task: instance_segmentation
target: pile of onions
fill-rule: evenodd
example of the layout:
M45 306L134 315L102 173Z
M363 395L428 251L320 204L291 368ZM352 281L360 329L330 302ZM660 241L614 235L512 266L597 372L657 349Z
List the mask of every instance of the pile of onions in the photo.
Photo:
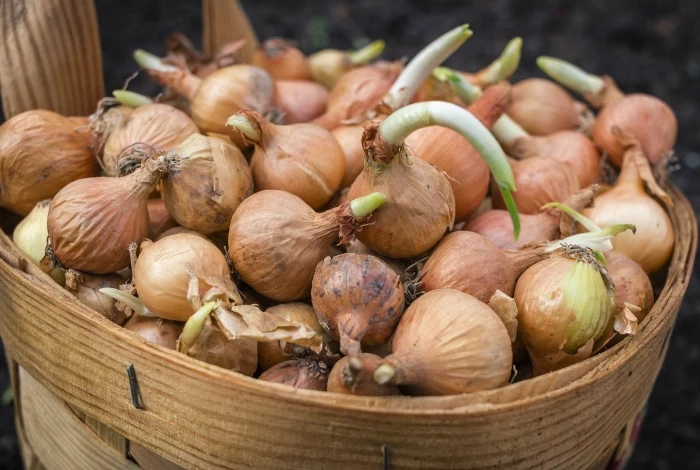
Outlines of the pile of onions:
M334 49L325 49L308 56L308 63L313 80L324 86L328 89L332 89L340 78L346 73L354 68L368 64L380 56L385 47L384 41L377 40L356 51L342 51Z
M555 83L546 79L530 78L513 84L512 101L507 110L508 115L529 133L535 135L547 135L555 132L567 130L575 130L582 125L581 109L566 91Z

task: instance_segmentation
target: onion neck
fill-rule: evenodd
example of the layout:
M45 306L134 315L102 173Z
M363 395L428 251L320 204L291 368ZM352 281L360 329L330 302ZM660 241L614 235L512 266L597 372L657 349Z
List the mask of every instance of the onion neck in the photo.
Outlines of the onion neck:
M164 155L148 158L145 160L140 168L123 178L133 184L130 196L133 195L144 198L144 202L155 189L160 181L168 172L168 163Z
M478 72L471 77L473 83L479 87L484 88L510 78L517 69L520 63L522 46L522 40L519 36L510 40L499 57L488 66Z
M613 135L625 149L621 171L615 184L614 189L626 187L638 192L648 197L644 189L645 184L650 193L662 200L669 207L673 205L673 202L669 195L659 186L654 176L647 158L643 151L639 142L634 136L622 130L618 127L614 126L612 130Z
M170 65L166 64L158 57L146 51L139 49L134 52L133 56L138 65L145 70L155 80L162 85L167 86L180 95L191 101L201 84L202 79L186 70Z
M385 48L385 42L382 40L376 40L355 51L347 51L345 55L348 61L354 66L360 66L368 64L379 57L383 52Z
M472 36L473 32L469 29L469 25L465 24L449 31L432 42L414 57L399 76L383 99L384 104L393 110L400 109L408 104L419 88L432 72L434 68L438 66L460 47L464 42Z
M316 215L316 225L321 231L324 237L330 243L339 238L341 243L345 243L349 241L350 236L359 228L371 222L371 218L374 211L380 208L386 201L386 196L382 193L378 192L374 192L347 202L338 207Z
M177 345L179 352L186 354L189 349L195 344L203 329L206 321L217 306L217 302L209 302L205 304L191 316L190 316L184 326Z
M376 383L380 385L403 385L415 382L415 378L412 369L405 358L400 357L398 354L391 354L385 358L383 362L378 366L373 375L373 378Z
M264 132L262 127L269 124L262 115L254 111L247 110L243 110L229 117L227 121L226 126L234 129L241 133L245 141L260 146L262 145Z
M530 140L530 134L516 122L506 114L503 114L493 126L492 132L500 144L509 149L515 146L517 142Z
M541 246L529 246L514 250L504 250L504 253L514 266L516 273L516 278L523 274L526 270L535 264L546 259L549 255L545 252L545 248Z

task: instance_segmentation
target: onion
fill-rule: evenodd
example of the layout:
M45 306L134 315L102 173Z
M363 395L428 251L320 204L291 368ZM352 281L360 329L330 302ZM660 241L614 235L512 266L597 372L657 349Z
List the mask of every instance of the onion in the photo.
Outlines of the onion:
M555 83L545 79L531 78L515 83L512 89L512 101L507 110L508 115L529 133L535 135L547 135L559 131L577 129L581 123L581 118L574 101L566 91Z
M13 243L31 260L38 265L44 257L47 245L48 235L48 229L47 225L49 209L51 200L45 200L37 203L28 215L17 224L12 236Z
M359 125L342 125L333 129L332 133L342 148L345 159L344 174L340 187L345 188L350 187L359 174L361 173L364 166L364 151L362 147L362 135L364 131L363 127Z
M229 268L224 256L213 244L203 237L185 233L181 233L162 238L156 242L147 241L141 244L141 252L135 265L133 276L136 289L141 300L152 313L165 319L181 321L187 320L195 311L189 302L188 295L192 276L198 280L198 292L200 296L213 287L218 287L227 292L238 295L230 278Z
M297 300L309 295L316 265L327 256L330 244L340 235L341 239L347 237L358 227L366 223L370 214L386 200L382 194L374 193L325 212L318 214L299 198L287 192L269 190L256 193L244 201L233 215L229 232L229 253L238 275L259 293L281 302Z
M367 396L381 396L400 395L399 390L395 385L389 384L385 384L381 385L373 379L373 375L383 359L373 354L366 353L362 353L357 356L347 356L341 359L336 363L331 371L328 379L327 388L329 392Z
M114 98L109 97L101 99L98 103L98 107L95 113L88 117L88 122L82 125L88 125L93 134L95 143L95 154L100 157L103 155L104 147L108 139L114 130L120 127L129 117L135 108L154 103L151 99L142 95L126 90L115 90L113 93Z
M289 124L308 122L318 117L324 113L326 109L328 100L328 92L324 87L316 83L310 81L294 80L279 80L275 82L275 91L274 104L280 111L284 113L285 122Z
M51 111L41 110L32 110L17 115L8 120L0 126L0 206L25 217L39 201L53 197L65 186L73 181L97 175L99 167L91 149L92 137L91 132L78 130L80 126L71 120Z
M643 94L624 95L610 77L600 77L590 74L571 64L559 59L548 57L540 57L537 61L538 66L560 83L582 94L594 107L602 109L597 118L593 130L593 139L619 168L623 164L625 149L613 131L616 127L638 140L644 153L651 163L654 164L667 157L675 145L678 125L674 112L667 104L655 97Z
M257 113L250 111L242 111L228 118L227 125L241 133L245 141L255 144L255 151L251 160L251 167L256 190L276 189L286 191L299 197L315 209L322 208L339 188L344 172L344 157L342 149L329 131L312 124L295 124L284 126L274 125Z
M326 388L330 369L326 363L316 358L302 358L286 361L278 364L267 370L260 375L259 379L265 381L273 382L291 386L295 388L322 391L326 391Z
M673 202L668 196L656 183L640 145L631 135L617 129L615 132L621 144L626 150L621 172L614 186L608 191L596 197L592 208L584 210L583 214L592 220L595 224L606 227L622 220L635 225L637 230L636 234L620 233L611 241L614 249L624 254L642 266L646 273L651 274L660 269L671 257L675 240L674 230L669 217L660 204L645 192L645 183L651 192L669 205Z
M163 61L169 64L182 66L198 76L203 78L219 68L235 64L238 60L236 56L240 53L245 44L245 40L235 40L221 44L212 55L205 54L196 49L190 40L183 34L179 32L173 32L166 38L165 43L167 56Z
M166 152L172 150L193 134L199 133L193 120L183 112L171 106L164 104L150 104L136 109L118 127L114 129L105 143L102 160L105 172L109 176L116 176L126 173L139 166L142 160L158 152Z
M172 229L177 227L177 223L170 214L165 204L161 198L156 198L154 199L148 199L147 206L149 217L149 229L148 238L152 240L156 240L162 235Z
M307 60L313 80L319 83L328 89L332 88L340 78L344 74L356 67L368 64L375 59L380 56L384 49L385 45L384 41L377 40L356 51L343 51L332 49L325 49L317 52L309 56Z
M51 202L48 218L48 230L53 254L64 267L95 274L113 273L129 266L130 257L127 248L132 243L139 242L149 235L149 219L147 205L148 198L167 169L165 162L160 158L146 160L143 166L127 176L121 178L99 177L82 179L69 184L58 193Z
M548 158L538 157L534 157L519 161L511 160L511 165L518 191L513 194L518 209L521 213L530 214L537 213L542 206L551 201L562 202L579 190L579 183L573 171L563 163ZM507 206L501 195L493 191L493 207L499 209L503 209Z
M132 315L123 328L132 331L150 342L175 350L177 341L182 331L183 324L179 322L171 321L156 317L145 317L141 315Z
M654 301L653 289L649 278L640 265L633 261L624 254L614 251L606 251L605 256L606 263L605 267L611 280L615 287L615 313L618 314L630 305L639 308L632 311L640 324L652 308Z
M438 289L424 295L411 304L400 321L392 341L392 353L384 359L373 375L375 381L380 384L396 383L412 395L448 395L493 389L508 384L512 366L512 349L510 336L499 316L489 307L468 294L452 289Z
M444 288L456 289L469 294L484 303L488 303L497 290L512 296L517 279L526 269L544 258L544 252L540 249L527 249L516 252L505 252L482 236L468 231L456 231L445 236L435 248L419 272L420 288L426 292Z
M396 111L382 122L381 127L374 123L368 125L363 136L363 146L365 150L365 168L352 185L349 197L354 198L373 191L381 191L388 196L389 202L376 213L373 223L357 234L358 239L373 250L383 255L398 258L415 257L431 249L454 224L454 197L449 181L445 175L423 160L413 159L403 141L411 132L433 124L452 128L468 139L480 153L493 173L500 190L505 193L511 212L516 216L510 193L515 187L510 168L500 147L485 127L469 112L453 104L441 102L426 102L412 104Z
M454 91L450 85L450 84L431 76L424 81L411 100L412 103L437 100L449 102L457 105L464 106L465 104Z
M398 275L385 263L373 256L349 253L327 258L317 266L313 279L311 294L312 304L317 313L319 321L329 335L340 342L340 350L343 354L357 356L361 351L360 345L373 345L388 342L403 312L404 302L404 290Z
M228 137L221 135L204 136L196 134L191 136L168 155L170 171L161 184L161 194L168 211L181 226L206 234L227 230L233 213L242 201L252 193L253 183L250 168L240 150L232 144Z
M281 38L272 38L263 42L259 48L254 53L251 61L252 65L259 67L267 71L274 80L311 80L311 71L306 58L302 52L288 41Z
M486 67L473 74L459 73L462 78L475 86L482 88L486 88L508 78L515 73L519 65L521 56L522 44L522 39L519 37L515 37L508 42L499 57Z
M69 269L66 273L66 289L86 305L107 319L119 325L125 324L126 318L124 313L116 308L114 299L100 292L102 288L109 287L117 289L120 285L124 283L124 279L116 275L91 275L77 272Z

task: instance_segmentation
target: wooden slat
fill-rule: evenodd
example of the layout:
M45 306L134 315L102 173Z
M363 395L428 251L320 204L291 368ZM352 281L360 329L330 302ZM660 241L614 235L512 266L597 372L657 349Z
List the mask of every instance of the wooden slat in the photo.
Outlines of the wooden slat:
M59 397L132 440L185 468L382 468L382 445L388 445L392 469L409 468L542 468L582 470L597 462L603 452L618 440L621 431L647 400L661 364L665 335L670 329L689 281L697 243L697 227L692 209L676 189L668 188L677 203L670 214L677 233L676 246L666 286L637 335L622 342L615 350L573 367L494 391L449 397L417 398L365 398L298 390L245 377L197 361L146 342L87 309L53 284L13 248L4 234L0 234L0 332L14 359ZM139 410L132 406L126 371L128 363L134 364L145 409ZM566 381L555 377L569 377L570 369L581 372L580 377Z
M99 437L103 441L121 456L127 459L129 445L128 440L121 434L94 418L77 409L78 408L69 407L76 417L81 421Z
M3 0L0 4L0 84L5 117L8 118L27 110L40 108L53 110L66 115L87 115L94 111L97 102L104 94L99 34L96 13L93 0Z
M250 62L253 53L257 48L259 43L253 27L244 10L238 0L203 0L203 44L205 53L214 53L219 47L228 42L245 38L246 43L237 56L245 63Z

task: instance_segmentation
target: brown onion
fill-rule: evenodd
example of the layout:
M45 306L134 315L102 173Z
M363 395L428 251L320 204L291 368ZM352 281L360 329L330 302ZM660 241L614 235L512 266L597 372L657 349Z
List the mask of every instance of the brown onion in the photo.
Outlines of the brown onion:
M330 132L313 124L295 124L283 126L274 125L259 114L252 111L242 111L228 118L227 125L241 132L245 141L255 144L255 149L251 162L251 167L256 190L276 189L286 191L299 197L313 208L318 209L325 205L339 188L344 172L344 159L343 150Z
M308 57L308 62L313 80L314 80L330 90L334 86L341 76L356 67L368 64L379 56L383 52L385 45L384 41L377 40L356 51L343 51L332 49L324 49L313 54Z
M559 131L577 129L581 123L580 115L573 99L562 87L549 80L538 78L531 78L515 83L512 89L512 101L507 110L508 114L529 133L535 135L547 135Z
M116 324L121 325L126 321L126 317L124 313L116 308L114 299L100 292L99 289L107 287L117 288L124 283L124 279L116 275L91 275L77 272L69 269L66 273L66 289L86 305L107 319Z
M252 65L259 67L267 71L274 80L311 80L311 71L305 55L290 42L281 38L272 38L263 42L260 47L256 50L252 57Z
M327 258L318 265L314 274L311 292L312 303L321 324L329 335L340 342L340 350L343 354L356 356L361 352L360 345L372 345L388 342L403 312L404 302L404 290L398 275L385 263L374 256L350 253Z
M635 262L623 254L615 251L608 251L604 254L606 262L605 267L615 287L615 313L618 314L626 308L626 304L632 305L640 309L632 311L640 324L652 308L654 301L653 289L649 278L640 265Z
M81 126L69 119L51 111L43 110L32 110L17 115L0 125L0 206L23 216L27 215L39 201L53 197L66 185L76 180L98 175L99 167L92 151L92 135L87 129L83 131L79 130Z
M411 100L413 103L417 102L437 100L450 102L457 105L464 106L465 104L457 95L449 83L431 76L424 81Z
M381 363L382 359L374 354L362 353L357 356L348 356L344 357L336 363L330 373L327 385L327 391L337 393L367 396L383 396L400 395L399 390L395 385L389 384L380 385L373 378L374 373Z
M563 163L552 159L540 157L534 157L519 161L511 160L510 162L515 178L516 185L518 189L513 196L519 212L526 214L533 214L538 212L543 205L550 202L562 202L580 189L578 181L572 169ZM493 190L493 207L499 209L506 209L502 196Z
M149 217L149 231L148 238L152 240L156 240L163 234L171 229L177 227L177 223L170 214L165 204L161 198L155 198L153 199L148 199L147 205Z
M132 331L150 342L175 350L178 337L182 334L183 323L172 321L156 317L146 317L135 313L124 325L125 329Z
M119 178L99 177L82 179L69 184L54 197L49 210L48 229L53 254L62 265L68 268L95 274L113 273L129 266L130 258L128 247L131 243L137 243L148 236L149 231L148 198L167 169L165 162L160 158L146 160L143 166L127 176Z
M260 375L259 379L265 381L273 382L291 386L295 388L322 391L326 390L330 368L326 363L317 358L303 358L286 361L278 364L267 370Z
M136 109L111 133L105 144L102 159L105 172L108 176L117 176L138 166L143 159L157 152L166 152L174 149L192 135L198 133L198 129L193 120L182 111L166 104L149 104Z
M266 190L254 194L243 202L234 214L229 231L229 253L238 275L259 293L281 302L297 300L309 295L316 265L328 255L330 242L348 236L358 227L366 223L370 214L386 200L382 194L375 193L319 214L315 212L301 199L287 192Z
M493 389L507 384L511 373L512 363L512 348L509 333L498 315L489 307L468 294L452 289L439 289L428 293L414 301L404 314L397 328L392 341L392 354L383 359L382 363L373 374L374 380L380 384L397 384L412 395L448 395Z
M181 226L206 234L226 230L229 226L232 215L240 203L253 192L253 184L251 171L241 151L233 145L227 136L219 135L205 136L197 134L191 136L168 155L170 171L161 183L161 194L168 211Z
M134 267L133 278L140 299L151 312L165 319L183 321L187 320L195 311L189 301L188 296L192 276L198 280L198 292L201 296L212 287L220 287L227 291L235 291L230 275L228 264L224 256L213 244L203 237L186 233L180 233L162 238L156 242L145 242L141 244L141 252Z
M364 131L363 127L359 125L341 125L332 130L332 133L342 148L345 159L344 174L341 184L341 188L346 188L350 187L359 174L362 172L364 165L364 151L362 147L362 135Z
M279 80L275 82L275 90L274 105L284 114L285 122L289 124L302 123L311 121L324 113L326 109L328 100L328 91L322 86L314 82L303 80Z

